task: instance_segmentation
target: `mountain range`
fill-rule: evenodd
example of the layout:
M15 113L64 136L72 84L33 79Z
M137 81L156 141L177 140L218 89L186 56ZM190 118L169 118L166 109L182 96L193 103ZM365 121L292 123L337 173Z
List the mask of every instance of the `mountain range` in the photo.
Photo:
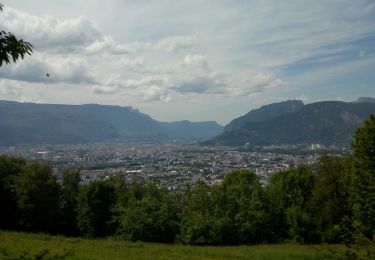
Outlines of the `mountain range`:
M248 142L251 145L290 144L312 143L329 144L349 144L356 128L360 127L365 119L371 114L375 114L375 99L363 97L354 102L326 101L313 103L305 105L302 101L296 100L291 100L267 105L251 111L243 116L235 119L225 126L225 131L221 134L205 143L205 144L228 145L243 145Z
M233 120L224 128L214 121L198 122L183 121L171 122L160 122L130 106L126 107L93 104L79 105L68 105L21 103L10 101L0 101L0 146L31 144L64 144L94 142L131 141L164 141L176 139L185 140L198 140L211 145L228 145L237 146L247 143L254 145L317 143L324 144L349 144L356 128L360 127L365 119L371 114L375 114L375 98L362 97L353 102L325 101L306 104L299 100L290 100L266 105L251 111Z
M82 105L65 105L47 104L21 103L9 101L0 101L0 145L43 144L63 144L93 142L120 141L158 141L174 139L190 139L199 140L211 138L219 134L223 131L223 127L212 121L204 122L192 122L188 121L168 122L160 122L143 113L131 107L112 106L92 104Z

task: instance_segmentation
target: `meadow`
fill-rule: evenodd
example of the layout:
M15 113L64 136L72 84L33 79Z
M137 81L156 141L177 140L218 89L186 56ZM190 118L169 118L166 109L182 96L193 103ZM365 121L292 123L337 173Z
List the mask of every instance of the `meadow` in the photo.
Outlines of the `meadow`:
M162 244L138 242L130 242L108 238L102 239L69 238L61 236L53 236L42 234L36 234L16 232L0 231L0 259L106 259L210 259L319 259L340 259L345 253L345 247L336 245L306 245L290 244L239 246L225 246L221 247L205 246L206 247L172 244Z

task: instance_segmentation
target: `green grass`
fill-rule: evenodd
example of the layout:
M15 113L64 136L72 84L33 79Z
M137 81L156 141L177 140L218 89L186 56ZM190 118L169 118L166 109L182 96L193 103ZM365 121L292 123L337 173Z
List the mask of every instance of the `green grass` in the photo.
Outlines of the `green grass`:
M211 247L203 247L180 245L159 244L149 243L120 241L113 239L108 239L92 240L80 238L69 238L58 236L52 236L41 234L35 234L0 231L0 259L112 259L205 259L308 259L332 259L332 255L326 254L332 250L342 250L342 246L330 246L326 245L314 246L290 244L270 245Z

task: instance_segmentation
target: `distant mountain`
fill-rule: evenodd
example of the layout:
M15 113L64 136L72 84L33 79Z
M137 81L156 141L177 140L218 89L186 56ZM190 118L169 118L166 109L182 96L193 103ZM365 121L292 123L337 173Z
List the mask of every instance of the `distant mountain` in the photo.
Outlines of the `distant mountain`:
M263 106L258 109L252 110L246 114L231 121L225 128L226 131L238 128L249 122L259 122L269 120L280 115L288 114L293 113L297 111L304 106L303 102L298 100L289 100L281 102Z
M369 97L360 97L355 101L353 102L356 103L365 103L363 102L370 103L375 103L375 98Z
M215 122L193 122L187 121L166 123L155 120L149 116L131 107L112 106L91 104L85 105L65 105L22 103L7 101L0 101L0 145L33 144L58 144L111 141L157 141L171 139L198 139L211 138L221 133L223 128Z
M326 101L305 105L301 107L299 102L298 108L292 113L287 109L277 116L262 119L257 121L250 117L251 120L246 121L241 121L241 124L233 126L234 119L231 127L226 126L224 132L206 143L214 144L235 145L242 145L248 142L253 145L284 144L310 143L333 144L350 143L351 138L356 128L360 127L363 121L371 114L375 113L375 103L362 102L360 103L351 103L332 101ZM270 109L278 107L281 103L264 106ZM247 115L259 113L262 109L249 112Z

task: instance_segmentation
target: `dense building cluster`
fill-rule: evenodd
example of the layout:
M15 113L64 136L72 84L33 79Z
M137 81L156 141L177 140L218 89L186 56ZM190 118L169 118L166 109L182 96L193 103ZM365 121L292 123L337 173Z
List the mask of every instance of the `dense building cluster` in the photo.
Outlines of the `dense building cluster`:
M64 170L71 167L80 168L81 180L82 184L97 180L107 179L111 176L121 174L129 181L138 178L149 180L158 179L161 185L171 190L179 189L186 186L195 184L198 180L202 180L211 185L222 181L225 173L237 169L248 169L254 171L260 178L263 183L267 182L272 173L300 165L312 165L316 162L319 152L316 145L294 146L266 146L253 149L247 144L243 148L237 149L232 147L218 146L209 147L191 143L171 142L173 143L105 143L64 145L26 146L1 148L0 153L15 156L20 156L30 159L48 162L53 168L55 174L58 178Z

